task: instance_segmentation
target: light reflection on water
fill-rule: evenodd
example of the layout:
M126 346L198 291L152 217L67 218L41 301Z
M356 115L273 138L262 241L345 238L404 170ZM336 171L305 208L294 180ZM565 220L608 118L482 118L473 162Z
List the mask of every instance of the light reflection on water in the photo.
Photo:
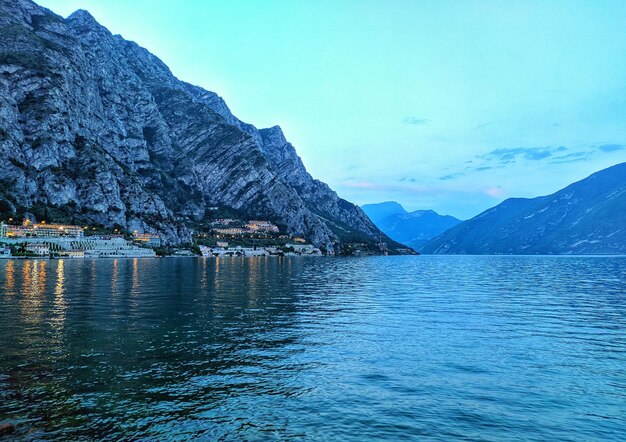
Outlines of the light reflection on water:
M347 440L419 438L503 440L621 439L626 430L626 258L534 257L377 257L357 259L280 259L257 257L216 259L0 260L0 422L16 423L18 438L72 440L81 438L266 440L291 438Z

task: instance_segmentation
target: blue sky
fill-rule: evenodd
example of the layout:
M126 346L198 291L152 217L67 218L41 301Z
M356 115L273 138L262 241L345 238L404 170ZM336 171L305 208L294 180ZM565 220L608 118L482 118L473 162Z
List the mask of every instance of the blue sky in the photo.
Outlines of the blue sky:
M481 1L253 0L208 1L204 0L38 0L40 4L64 16L80 8L89 10L101 24L149 49L167 63L177 77L221 94L238 117L261 128L280 124L313 176L327 182L343 197L359 204L396 200L410 210L430 208L466 219L508 197L530 197L551 193L598 170L626 160L626 1Z

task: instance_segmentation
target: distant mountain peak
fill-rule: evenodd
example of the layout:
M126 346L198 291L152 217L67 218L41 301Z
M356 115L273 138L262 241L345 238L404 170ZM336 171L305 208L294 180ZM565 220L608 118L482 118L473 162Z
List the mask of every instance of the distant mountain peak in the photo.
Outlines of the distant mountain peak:
M395 201L389 201L385 202L368 204L363 205L362 208L365 212L375 224L388 216L398 214L406 214L407 212L402 205Z
M258 129L264 139L269 141L274 144L286 144L287 141L281 127L278 125L276 125L268 128Z
M79 9L68 16L67 20L72 23L73 26L89 27L93 29L106 30L106 28L99 23L89 12L83 9Z
M595 173L550 195L530 199L524 198L510 198L449 230L431 241L422 250L427 253L463 254L626 254L626 163L621 163Z
M68 16L68 20L74 20L80 22L91 22L95 24L100 25L99 24L93 16L86 10L83 9L79 9L74 12Z
M362 206L363 209L379 228L390 237L399 242L418 250L431 239L457 224L461 221L451 216L442 216L430 209L408 212L398 203L394 201L389 201L376 204L370 204Z

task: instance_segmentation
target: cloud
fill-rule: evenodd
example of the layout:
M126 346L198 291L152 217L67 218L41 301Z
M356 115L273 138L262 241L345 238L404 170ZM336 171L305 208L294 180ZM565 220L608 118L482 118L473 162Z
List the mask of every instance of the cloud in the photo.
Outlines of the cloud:
M446 175L439 177L439 180L450 180L464 175L464 173L462 172L456 172L458 173L454 173Z
M491 160L496 161L502 164L508 164L517 161L517 159L522 158L531 161L539 161L550 157L557 153L568 150L565 146L553 147L548 146L546 147L531 147L503 148L496 149L478 158L485 160Z
M590 158L594 151L583 151L581 152L574 152L569 154L553 157L549 164L562 164L586 160Z
M412 125L425 125L431 122L429 119L414 117L416 116L408 116L403 119L403 123L405 124Z
M607 153L624 150L626 149L626 145L622 144L604 144L602 145L572 148L568 148L564 146L552 147L553 146L534 147L499 148L481 156L475 157L487 164L493 164L494 162L502 166L514 163L521 159L529 161L536 161L549 160L549 164L561 164L589 160L598 150L602 152ZM475 171L484 170L488 170L483 167L477 167ZM566 154L563 152L571 152Z
M502 123L507 121L511 119L509 118L504 118L498 120L490 121L479 124L475 126L475 129L483 129L486 127Z
M626 149L626 146L621 144L604 144L606 145L602 145L598 146L599 149L604 152L612 152Z

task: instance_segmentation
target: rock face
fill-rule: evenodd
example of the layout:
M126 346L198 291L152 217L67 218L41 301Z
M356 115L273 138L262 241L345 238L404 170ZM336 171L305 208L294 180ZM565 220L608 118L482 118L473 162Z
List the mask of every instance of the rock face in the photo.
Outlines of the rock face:
M351 241L376 242L381 233L358 207L340 198L327 185L312 178L278 126L260 130L237 119L218 95L178 80L158 58L136 44L111 33L85 11L78 11L64 19L28 0L0 0L0 161L0 202L4 211L24 212L36 208L71 214L77 221L160 233L170 243L190 242L192 230L210 219L209 207L225 208L246 216L273 220L288 234L301 236L331 252L340 250L343 243Z
M425 253L477 254L626 254L626 163L622 163L598 172L551 195L530 199L515 198L508 200L449 230L433 240L421 250Z
M460 223L462 221L449 215L442 216L431 210L419 210L411 212L407 212L401 205L396 202L384 202L384 203L364 205L362 208L380 229L386 234L394 240L406 245L418 251L430 240L435 237Z

